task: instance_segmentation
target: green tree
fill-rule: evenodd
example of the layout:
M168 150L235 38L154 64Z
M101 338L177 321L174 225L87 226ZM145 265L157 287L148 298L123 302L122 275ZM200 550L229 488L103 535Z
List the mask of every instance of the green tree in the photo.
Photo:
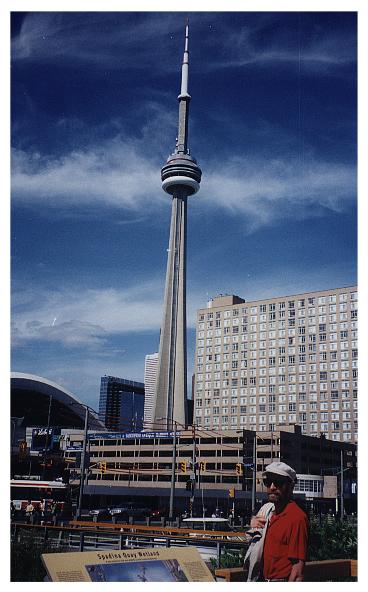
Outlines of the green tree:
M309 544L308 561L314 561L332 559L357 559L357 525L349 522L342 522L337 520L329 521L326 517L320 523L318 518L311 517L310 522L310 529Z

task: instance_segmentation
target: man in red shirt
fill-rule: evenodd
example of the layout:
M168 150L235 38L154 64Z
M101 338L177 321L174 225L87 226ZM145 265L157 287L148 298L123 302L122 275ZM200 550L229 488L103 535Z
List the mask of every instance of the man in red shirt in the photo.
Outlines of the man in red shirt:
M303 574L307 551L308 533L308 520L306 515L292 499L293 489L297 479L295 471L289 466L282 462L274 462L267 466L263 475L264 483L267 488L268 500L274 504L274 510L267 519L263 516L261 510L258 516L252 518L251 523L252 528L266 528L263 550L263 578L267 581L303 581Z

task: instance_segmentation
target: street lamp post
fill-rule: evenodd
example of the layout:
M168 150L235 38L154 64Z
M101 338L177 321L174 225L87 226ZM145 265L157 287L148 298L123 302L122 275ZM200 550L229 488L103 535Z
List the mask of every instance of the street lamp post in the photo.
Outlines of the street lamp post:
M42 478L45 479L46 468L47 450L49 443L49 433L50 427L51 411L52 399L52 395L49 395L48 417L47 422L47 429L45 439L45 444L43 458L43 469Z
M243 437L243 470L244 472L246 467L252 468L252 479L251 502L251 508L252 514L254 514L256 505L256 491L257 469L257 439L264 441L262 437L257 435L256 431L252 432L254 434L253 437L252 463L248 463L250 456L245 455L244 443L247 436L252 431L243 429L242 431ZM263 469L264 467L264 457L263 459ZM273 451L270 453L273 454Z
M191 486L190 511L190 516L192 519L194 511L194 507L195 491L197 478L196 473L196 467L197 469L196 460L196 434L195 425L193 422L192 429L193 446L192 455L192 472L191 477L192 481Z
M16 420L15 418L11 418L11 423L13 427L12 426L11 433L11 454L13 454L14 442L15 437L16 433Z
M174 520L174 500L175 492L176 470L176 443L177 423L175 420L174 423L173 446L172 465L171 480L170 495L169 516L170 520Z
M257 443L256 445L257 436L255 432L254 434L253 445L253 464L252 485L252 514L253 516L255 512L256 500L256 484L257 462Z
M174 515L174 505L175 493L176 471L176 458L177 436L177 428L178 422L174 420L171 420L173 425L173 447L172 460L171 481L170 490L169 513L169 519L173 521ZM160 417L156 419L159 421L163 420L167 421L167 417Z
M79 497L77 511L76 515L76 519L81 519L82 502L84 485L86 458L87 439L88 433L88 421L89 409L87 405L85 408L85 419L84 432L82 453L81 457L80 478L80 484Z
M340 520L343 521L344 519L344 464L343 453L343 449L341 449L340 454Z

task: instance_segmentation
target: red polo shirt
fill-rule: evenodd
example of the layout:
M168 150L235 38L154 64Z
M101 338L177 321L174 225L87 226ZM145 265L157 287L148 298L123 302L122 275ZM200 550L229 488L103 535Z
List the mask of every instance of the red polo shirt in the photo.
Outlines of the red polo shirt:
M290 574L292 566L291 558L299 560L306 560L308 534L308 520L306 515L294 501L290 501L285 508L280 514L273 514L270 520L267 531L264 545L263 560L263 574L265 579L288 578Z

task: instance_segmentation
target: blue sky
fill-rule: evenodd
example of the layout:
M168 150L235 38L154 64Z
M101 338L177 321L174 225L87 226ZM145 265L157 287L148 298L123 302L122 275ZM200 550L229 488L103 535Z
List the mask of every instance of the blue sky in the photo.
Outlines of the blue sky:
M144 357L158 348L170 219L170 199L161 189L160 170L175 144L185 14L168 12L114 13L45 12L16 14L12 24L12 326L12 370L39 374L62 385L97 409L100 377L104 373L143 381ZM189 145L203 172L200 192L190 200L188 211L188 372L193 371L195 310L206 306L207 299L221 293L235 293L247 300L355 284L356 278L356 18L354 13L278 12L190 13L190 116Z

